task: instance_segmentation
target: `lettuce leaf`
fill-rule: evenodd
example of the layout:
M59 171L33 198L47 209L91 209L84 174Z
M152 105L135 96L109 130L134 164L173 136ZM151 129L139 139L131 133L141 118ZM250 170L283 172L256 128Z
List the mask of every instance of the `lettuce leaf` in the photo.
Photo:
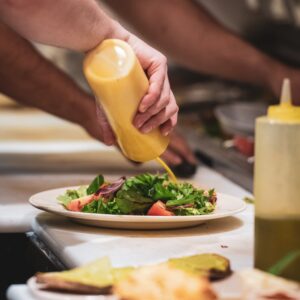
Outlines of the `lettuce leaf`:
M115 200L112 200L108 202L104 202L103 199L98 199L100 200L96 200L84 206L83 210L81 211L90 213L107 214L122 214Z
M101 174L94 178L94 179L88 187L87 190L87 194L90 195L96 193L97 191L104 182L104 178Z
M77 189L70 189L66 191L63 195L58 195L57 199L62 205L67 206L72 200L76 199L92 194L94 194L104 182L104 179L102 175L98 175L91 183L89 186L82 186Z
M146 197L148 197L152 198L155 193L155 187L157 187L162 186L164 182L168 180L168 178L167 174L161 175L154 175L147 173L143 173L145 174L138 175L127 179L124 184L122 188L122 190L127 191L133 191L137 192Z
M172 211L176 214L175 215L181 216L196 215L201 215L208 214L214 211L215 207L214 205L209 202L207 202L204 207L201 208L189 207L186 208L182 207L177 208L179 209L175 209Z
M156 201L148 197L143 196L142 194L137 191L131 190L122 190L117 193L117 194L115 198L116 203L119 209L122 214L146 214L149 209L151 205Z
M168 199L172 196L169 191L164 188L164 184L168 179L167 174L161 175L154 175L147 173L139 175L127 179L124 183L120 191L117 192L115 199L118 206L122 214L146 214L149 209L156 200L164 198L164 199Z
M86 186L82 186L77 189L78 190L72 189L70 189L66 191L63 195L59 195L57 198L58 201L65 206L68 205L69 202L75 199L81 198L82 197L87 196L87 188Z

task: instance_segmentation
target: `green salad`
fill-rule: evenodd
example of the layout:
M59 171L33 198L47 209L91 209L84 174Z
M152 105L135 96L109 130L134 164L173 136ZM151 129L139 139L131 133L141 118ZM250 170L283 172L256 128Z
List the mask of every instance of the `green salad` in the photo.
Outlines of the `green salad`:
M62 195L58 196L58 200L67 210L82 212L104 214L131 215L174 216L178 216L199 215L208 214L214 211L217 199L214 189L206 190L196 188L191 184L186 182L182 183L177 183L170 181L167 174L162 175L146 173L128 178L122 177L114 182L107 182L102 175L98 175L89 186L83 186L73 190L68 190Z

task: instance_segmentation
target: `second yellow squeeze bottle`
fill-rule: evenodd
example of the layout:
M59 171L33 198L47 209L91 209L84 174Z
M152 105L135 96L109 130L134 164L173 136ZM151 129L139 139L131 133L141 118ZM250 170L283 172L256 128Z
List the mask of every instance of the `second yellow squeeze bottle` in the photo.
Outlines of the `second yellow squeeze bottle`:
M281 272L280 276L295 280L300 280L300 240L299 236L300 228L300 107L292 104L291 98L290 81L285 79L283 85L281 99L281 103L269 107L267 116L259 117L256 121L255 144L255 168L254 183L255 205L255 267L266 271L283 259L294 256L294 258Z
M84 74L97 99L101 105L116 136L118 144L125 156L134 161L143 162L154 159L161 155L167 147L169 142L169 138L162 135L159 129L154 129L150 133L144 134L134 127L132 123L134 117L138 109L140 101L147 91L149 84L148 80L142 68L131 47L125 41L114 39L109 39L104 41L93 50L86 55L84 62Z

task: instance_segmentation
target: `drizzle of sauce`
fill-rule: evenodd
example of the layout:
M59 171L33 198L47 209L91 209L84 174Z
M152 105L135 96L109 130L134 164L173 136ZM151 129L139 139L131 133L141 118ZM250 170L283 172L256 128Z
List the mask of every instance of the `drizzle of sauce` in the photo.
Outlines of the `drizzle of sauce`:
M161 158L157 157L155 160L165 169L168 174L170 179L175 183L177 183L177 179L175 175L170 168Z

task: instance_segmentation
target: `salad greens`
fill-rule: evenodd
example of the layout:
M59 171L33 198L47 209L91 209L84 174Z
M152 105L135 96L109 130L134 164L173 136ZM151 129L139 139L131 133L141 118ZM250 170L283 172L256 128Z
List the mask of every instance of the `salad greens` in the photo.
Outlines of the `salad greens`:
M86 190L86 191L88 195L96 193L101 185L104 183L104 179L103 175L98 175L91 183Z
M67 206L72 200L84 197L85 196L87 196L87 188L88 187L82 186L75 190L67 190L65 193L65 194L58 196L57 199L59 202L65 206Z
M84 206L82 211L85 212L91 213L108 214L122 214L120 209L119 209L117 204L116 201L110 201L106 203L106 202L99 200L98 201L94 201Z
M167 174L152 174L146 173L125 179L125 176L112 183L105 182L104 178L101 174L97 176L88 187L84 186L76 190L67 190L64 195L60 195L57 200L68 209L72 210L76 201L76 211L92 213L111 214L160 215L197 215L208 214L214 211L216 203L216 195L213 189L208 191L195 188L191 183L178 183L170 182ZM151 209L159 202L159 209Z

